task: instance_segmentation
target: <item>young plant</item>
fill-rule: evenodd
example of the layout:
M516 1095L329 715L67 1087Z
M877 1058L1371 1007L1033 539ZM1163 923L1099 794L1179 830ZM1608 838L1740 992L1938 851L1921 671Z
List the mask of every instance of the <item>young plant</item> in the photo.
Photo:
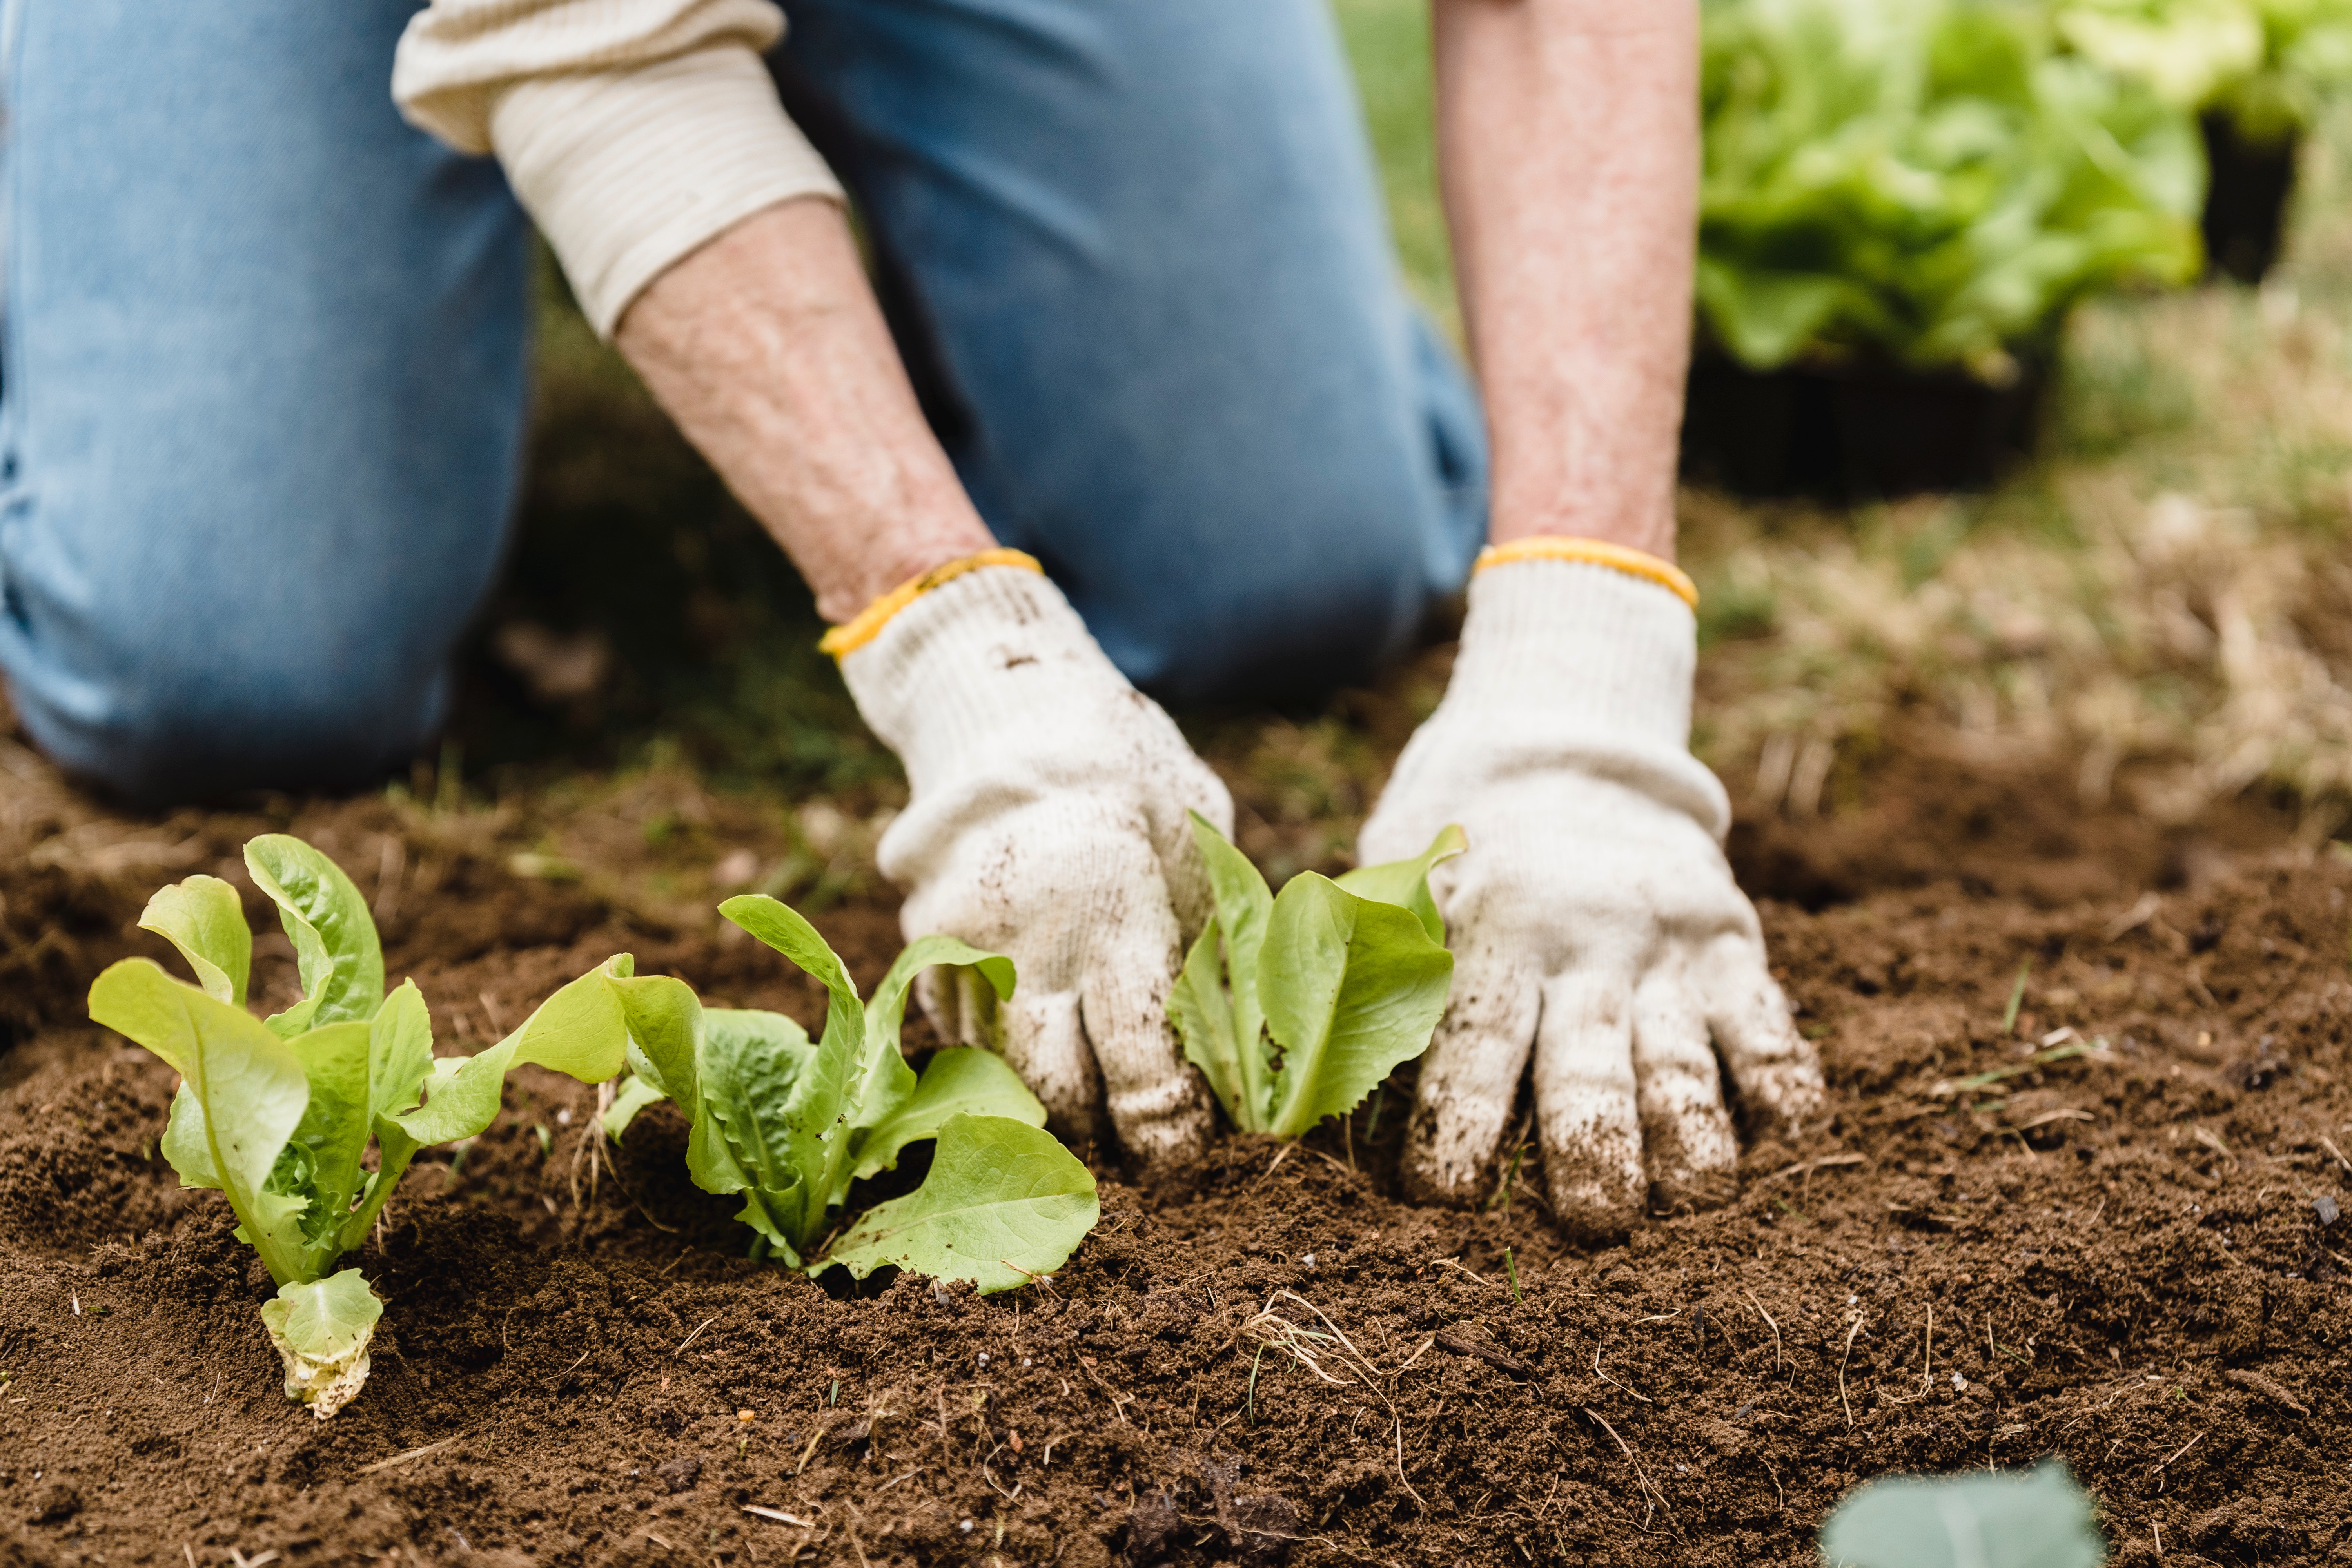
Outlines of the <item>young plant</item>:
M704 1009L689 987L671 978L619 978L612 984L626 1016L632 1071L603 1123L616 1141L643 1107L663 1098L676 1102L688 1122L688 1171L704 1191L744 1196L739 1218L757 1232L752 1256L772 1252L813 1276L838 1264L858 1279L887 1264L994 1291L1030 1282L1059 1267L1099 1219L1096 1184L1086 1167L1044 1130L1045 1111L1004 1060L985 1050L956 1047L936 1052L919 1079L902 1056L898 1041L910 984L923 969L944 963L972 970L1000 1003L1016 984L1012 961L940 935L922 938L906 949L865 1003L840 960L806 921L773 898L745 894L720 905L721 913L820 981L830 996L823 1033L814 1045L793 1019L769 1011ZM938 1140L929 1174L915 1193L875 1205L834 1237L853 1181L892 1168L909 1143Z
M343 1253L358 1248L419 1149L480 1132L496 1118L506 1071L532 1061L593 1082L612 1077L624 1064L618 1003L609 983L632 972L625 954L562 988L505 1040L470 1058L435 1058L428 1010L413 980L386 995L380 939L360 892L331 859L295 837L271 834L250 841L244 855L254 883L275 902L296 954L303 998L287 1011L258 1020L245 1006L253 941L235 888L200 874L154 894L139 922L177 946L199 982L191 986L143 957L114 963L95 981L89 997L90 1017L156 1054L182 1076L161 1148L185 1186L223 1191L239 1222L236 1237L255 1247L279 1289L260 1313L285 1365L286 1393L327 1419L357 1394L370 1369L368 1347L383 1307L356 1268L331 1272ZM378 1149L374 1169L363 1163L372 1139Z
M1311 872L1297 875L1276 897L1249 861L1196 813L1192 830L1208 867L1216 912L1191 951L1169 1005L1189 1058L1201 1069L1235 1128L1295 1140L1326 1117L1348 1114L1398 1065L1425 1050L1446 1004L1453 967L1442 921L1426 883L1431 868L1466 847L1459 827L1446 827L1420 858L1349 871L1336 881Z

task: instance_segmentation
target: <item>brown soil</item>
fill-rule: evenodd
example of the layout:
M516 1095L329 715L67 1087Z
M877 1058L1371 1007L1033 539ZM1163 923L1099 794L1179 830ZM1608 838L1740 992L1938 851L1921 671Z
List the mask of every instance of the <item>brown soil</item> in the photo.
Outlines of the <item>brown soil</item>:
M80 1020L80 994L104 962L162 948L131 926L151 888L197 868L231 876L245 836L290 826L339 855L383 912L391 969L425 985L447 1051L491 1039L557 981L622 948L725 999L816 1016L814 990L709 917L710 866L738 846L781 866L805 847L774 812L654 774L562 808L435 813L396 798L140 821L106 815L0 742L0 1564L411 1563L1805 1563L1824 1512L1871 1475L2063 1458L2097 1498L2119 1562L2221 1563L2352 1562L2346 1279L2352 1274L2352 1103L2345 864L2294 855L2259 810L2179 832L2072 811L2065 785L1891 759L1826 821L1744 826L1735 845L1790 992L1829 1064L1834 1112L1801 1143L1752 1146L1734 1207L1654 1222L1620 1248L1565 1250L1547 1225L1535 1155L1478 1215L1408 1207L1393 1179L1403 1088L1296 1151L1224 1140L1190 1194L1138 1192L1103 1165L1105 1223L1051 1286L982 1300L907 1277L854 1297L745 1259L728 1207L685 1183L676 1118L657 1110L611 1165L590 1160L586 1089L526 1071L493 1131L414 1170L362 1265L390 1302L365 1394L329 1424L285 1402L255 1310L268 1286L215 1194L183 1193L156 1153L172 1075ZM820 920L870 983L896 944L887 899L851 874ZM2071 1026L2104 1050L2025 1069L2031 1044ZM265 942L258 984L290 988L290 957ZM2032 963L2014 1032L2001 1019L2020 964ZM1958 1092L1947 1080L1997 1068L2012 1076Z

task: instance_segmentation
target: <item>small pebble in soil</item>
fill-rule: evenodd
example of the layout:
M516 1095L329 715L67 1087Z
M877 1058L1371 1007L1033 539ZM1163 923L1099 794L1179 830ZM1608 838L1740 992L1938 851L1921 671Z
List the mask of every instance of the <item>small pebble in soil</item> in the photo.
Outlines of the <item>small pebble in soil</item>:
M1964 1376L1956 1371L1951 1375L1952 1386L1956 1392L1965 1392L1969 1385Z
M2314 1207L2320 1225L2324 1227L2334 1226L2340 1216L2340 1208L2335 1197L2323 1194L2315 1201Z
M974 1521L968 1518L960 1521L960 1530L964 1533L971 1533L974 1528Z
M989 1353L983 1352L978 1353L978 1362L980 1365L986 1366L991 1359Z
M1308 1268L1316 1267L1317 1258L1315 1254L1310 1252L1303 1255L1300 1260L1303 1266Z
M1026 1368L1030 1367L1032 1363L1031 1358L1026 1357L1023 1357L1021 1361L1022 1367Z

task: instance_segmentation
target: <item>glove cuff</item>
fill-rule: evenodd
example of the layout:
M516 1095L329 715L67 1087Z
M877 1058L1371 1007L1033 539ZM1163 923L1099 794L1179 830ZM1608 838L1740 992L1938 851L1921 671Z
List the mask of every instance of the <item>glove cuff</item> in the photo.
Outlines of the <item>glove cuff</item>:
M1550 560L1601 565L1667 588L1695 611L1699 598L1695 582L1675 563L1661 557L1611 542L1577 536L1534 535L1484 548L1474 564L1474 574L1522 561Z
M884 597L842 632L877 616L877 624L839 658L844 678L867 724L903 761L916 791L972 762L1018 748L1041 728L1057 734L1092 711L1106 689L1129 689L1057 587L1026 556L1006 550L952 563ZM1012 563L992 556L1019 556Z
M1033 556L1017 549L996 547L951 561L910 579L872 601L853 618L828 630L817 644L820 651L839 659L874 641L893 618L918 598L969 573L988 567L1013 567L1043 575L1042 564Z
M1468 591L1469 606L1447 699L1481 710L1541 716L1545 729L1567 728L1598 743L1618 739L1635 750L1687 750L1696 663L1696 618L1690 607L1669 586L1594 561L1529 557L1493 565L1474 576Z

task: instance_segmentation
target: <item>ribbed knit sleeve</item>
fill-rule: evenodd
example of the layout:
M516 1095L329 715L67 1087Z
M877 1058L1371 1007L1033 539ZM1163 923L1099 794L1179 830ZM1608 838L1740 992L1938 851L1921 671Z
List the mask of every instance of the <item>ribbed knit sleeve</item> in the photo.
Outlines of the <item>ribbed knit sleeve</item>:
M839 184L782 110L760 54L782 35L782 15L766 0L436 0L410 22L395 59L393 93L408 120L463 152L498 153L519 195L557 253L593 326L608 336L635 295L669 266L754 212L802 195L842 198Z

